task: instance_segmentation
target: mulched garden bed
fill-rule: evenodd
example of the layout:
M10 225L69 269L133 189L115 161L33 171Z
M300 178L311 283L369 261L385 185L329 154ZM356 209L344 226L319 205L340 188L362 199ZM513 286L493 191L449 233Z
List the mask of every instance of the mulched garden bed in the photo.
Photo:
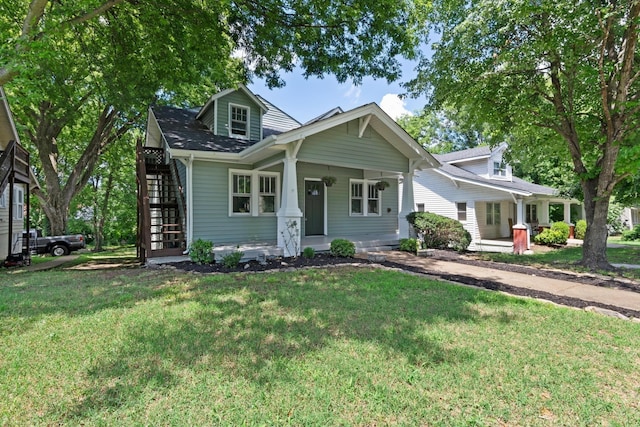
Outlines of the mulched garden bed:
M373 262L365 258L354 258L334 257L325 253L320 253L309 259L302 257L269 259L263 262L253 261L242 263L236 268L231 269L219 264L196 264L189 261L167 264L180 270L201 273L259 272L279 270L292 270L301 268L348 264L369 265L379 265L389 268L394 268L417 273L426 274L446 280L496 291L500 291L515 295L547 300L562 305L579 308L594 306L615 311L629 317L640 318L640 311L636 311L604 304L551 294L534 290L516 287L489 280L483 280L466 276L432 272L419 267L390 261ZM432 257L436 259L456 262L499 270L505 270L535 276L552 278L603 287L626 290L640 293L640 283L621 278L613 278L592 274L567 273L565 272L475 259L467 255L449 251L436 250Z

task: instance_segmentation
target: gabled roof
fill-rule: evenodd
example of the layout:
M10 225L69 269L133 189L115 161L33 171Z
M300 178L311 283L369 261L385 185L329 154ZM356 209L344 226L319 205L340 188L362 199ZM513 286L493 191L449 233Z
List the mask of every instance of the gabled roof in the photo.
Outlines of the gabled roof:
M210 106L214 102L218 99L223 97L237 90L242 92L255 102L262 110L266 112L268 108L264 103L243 84L240 84L237 89L227 89L212 95L206 103L200 110L196 116L196 119L199 119Z
M196 115L193 110L183 109L173 107L161 106L155 106L150 109L156 120L162 132L167 143L171 149L176 149L198 151L209 151L225 153L238 153L259 141L253 141L242 139L231 138L214 134L209 128L199 121L195 120Z
M263 129L263 137L267 137L273 135L282 133L301 126L300 122L299 122L283 111L259 95L255 96L262 101L264 105L268 108L267 112L263 115L262 121Z
M558 191L552 188L528 182L516 177L512 177L512 181L499 180L495 180L483 177L453 165L446 163L442 163L440 167L435 171L455 181L463 182L512 193L525 196L537 195L552 196L558 196Z
M489 145L480 146L472 148L439 155L435 155L440 162L453 164L456 163L467 162L490 157L496 152L504 150L508 145L504 142L492 149Z
M313 123L332 117L336 115L344 112L341 107L336 107L312 119L305 123L305 125L313 124Z

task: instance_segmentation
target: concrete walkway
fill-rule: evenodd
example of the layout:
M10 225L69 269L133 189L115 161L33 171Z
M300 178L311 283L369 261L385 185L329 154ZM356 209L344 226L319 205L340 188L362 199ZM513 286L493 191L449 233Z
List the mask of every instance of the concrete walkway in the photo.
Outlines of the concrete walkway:
M425 273L467 276L482 280L489 280L516 287L535 290L552 294L579 299L586 301L618 307L636 311L640 311L640 293L623 290L602 287L520 273L506 271L435 259L427 257L418 257L405 252L392 251L385 253L387 261L410 265L421 268Z

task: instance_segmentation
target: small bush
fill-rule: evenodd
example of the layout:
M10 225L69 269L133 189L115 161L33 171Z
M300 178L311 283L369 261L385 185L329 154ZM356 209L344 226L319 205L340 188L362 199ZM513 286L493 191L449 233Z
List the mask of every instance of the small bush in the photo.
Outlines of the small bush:
M546 229L542 232L534 237L535 243L545 245L562 245L566 244L568 239L569 233L569 225L563 222L554 222L550 229Z
M334 239L330 245L330 255L338 257L353 257L355 254L355 244L349 240L343 239Z
M463 226L459 221L429 212L413 212L407 216L407 219L421 238L425 247L436 249L453 249L459 252L466 250L471 242L471 235Z
M575 226L574 235L576 239L584 239L586 234L587 225L586 220L580 219L582 220L578 220Z
M624 231L622 234L621 239L623 241L633 241L640 240L640 223L633 228L634 229Z
M399 245L399 249L402 251L410 252L415 254L420 248L420 242L415 238L402 238L404 239L400 239Z
M213 242L204 240L198 239L192 243L189 249L189 254L191 261L200 264L207 264L213 262L213 255L212 251L213 247Z
M238 250L231 252L224 255L221 260L222 265L230 269L237 268L244 254L242 251L236 251Z
M314 249L310 247L306 247L303 251L303 254L302 254L304 258L310 259L314 258L315 254L315 250Z

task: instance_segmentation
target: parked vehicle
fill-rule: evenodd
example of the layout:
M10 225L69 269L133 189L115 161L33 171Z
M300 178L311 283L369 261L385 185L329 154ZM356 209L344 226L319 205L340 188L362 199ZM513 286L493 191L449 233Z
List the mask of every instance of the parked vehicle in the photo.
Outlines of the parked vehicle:
M85 248L86 244L85 238L82 234L54 236L42 236L42 230L33 229L28 232L23 232L23 247L26 252L27 238L29 239L29 249L32 254L42 254L49 253L53 256L59 256L66 255L73 251Z

